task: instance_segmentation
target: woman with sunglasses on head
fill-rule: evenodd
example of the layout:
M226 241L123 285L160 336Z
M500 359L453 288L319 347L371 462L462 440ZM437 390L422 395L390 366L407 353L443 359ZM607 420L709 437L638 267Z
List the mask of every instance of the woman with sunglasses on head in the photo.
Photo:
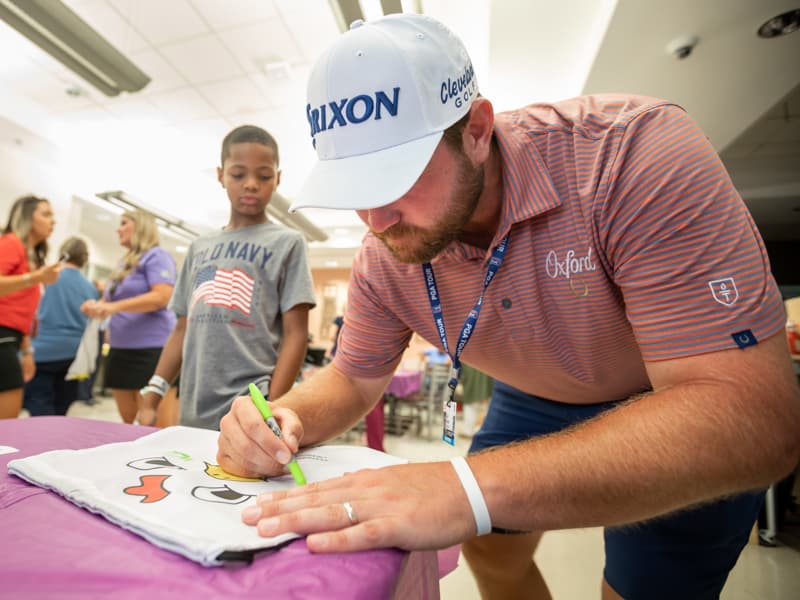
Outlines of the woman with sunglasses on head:
M30 195L17 199L12 206L6 226L0 238L0 418L17 418L22 405L24 383L32 379L35 373L35 365L30 337L33 327L35 314L41 295L41 284L54 283L58 278L61 267L60 263L45 265L48 248L47 240L52 233L55 221L49 200Z

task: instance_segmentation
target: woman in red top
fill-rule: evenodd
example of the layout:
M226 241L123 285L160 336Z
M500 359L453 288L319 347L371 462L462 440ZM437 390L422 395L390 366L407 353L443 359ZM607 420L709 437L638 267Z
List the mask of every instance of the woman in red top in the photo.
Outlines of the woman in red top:
M40 285L56 281L61 268L59 263L48 266L44 264L48 249L47 240L52 233L55 221L49 200L32 196L18 198L11 208L8 223L0 237L0 418L13 418L18 416L22 403L23 384L33 377L35 370L30 335L40 296Z

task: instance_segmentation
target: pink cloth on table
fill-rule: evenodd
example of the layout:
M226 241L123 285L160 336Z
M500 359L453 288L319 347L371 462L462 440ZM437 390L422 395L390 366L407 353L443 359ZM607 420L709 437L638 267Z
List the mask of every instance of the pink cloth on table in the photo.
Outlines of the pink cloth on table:
M386 389L386 393L399 397L406 397L420 391L422 374L420 371L406 370L395 372Z
M280 598L342 598L371 600L375 598L439 598L436 552L405 552L394 548L347 554L310 554L303 539L293 540L281 548L257 554L252 564L212 568L204 567L172 552L166 551L47 490L32 485L7 473L8 461L55 449L78 449L118 441L128 441L152 432L152 428L65 417L37 417L26 419L0 420L0 445L11 446L20 451L0 455L0 525L6 549L0 564L3 597L49 599L77 598L88 599L113 597L117 600L183 600L190 597L260 599L266 596Z
M384 404L383 397L381 397L376 405L365 417L365 427L368 447L379 451L384 452L383 439L385 427Z

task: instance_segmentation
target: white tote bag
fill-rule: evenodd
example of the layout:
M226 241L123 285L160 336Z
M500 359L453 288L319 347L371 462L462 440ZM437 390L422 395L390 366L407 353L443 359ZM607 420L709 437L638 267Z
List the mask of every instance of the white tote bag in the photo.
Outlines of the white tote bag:
M75 358L70 366L64 380L79 380L88 379L94 371L99 350L99 330L101 322L99 319L89 319L80 342Z

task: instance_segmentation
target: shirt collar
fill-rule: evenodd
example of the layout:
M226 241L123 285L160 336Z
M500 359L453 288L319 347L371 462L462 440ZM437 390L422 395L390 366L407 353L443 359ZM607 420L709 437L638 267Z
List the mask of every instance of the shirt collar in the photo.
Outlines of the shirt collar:
M503 182L502 206L499 226L489 249L484 250L459 242L454 242L432 260L432 264L445 260L463 261L481 259L485 262L489 260L493 250L508 233L514 224L536 217L561 205L562 201L558 195L549 173L534 142L534 138L538 133L531 124L522 122L522 111L498 113L495 119L494 135L500 154Z

